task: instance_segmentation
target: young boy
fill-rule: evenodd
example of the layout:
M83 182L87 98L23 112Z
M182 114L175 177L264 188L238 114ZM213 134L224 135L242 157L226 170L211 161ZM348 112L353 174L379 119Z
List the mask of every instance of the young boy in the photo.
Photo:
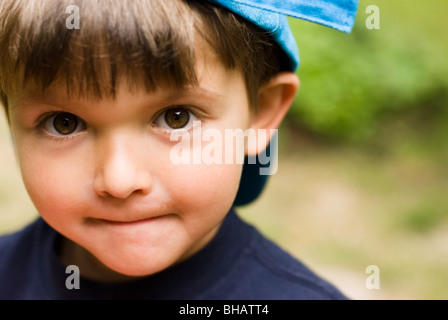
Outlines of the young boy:
M250 202L258 196L267 177L259 174L260 163L251 165L247 160L267 147L291 104L298 88L298 79L294 73L298 64L298 55L284 13L346 31L351 28L356 10L354 0L342 4L314 1L300 5L292 1L257 1L111 0L106 2L94 1L7 0L0 3L0 96L6 112L25 186L41 218L21 231L0 238L0 299L345 299L344 295L238 218L232 207ZM178 144L173 135L196 138L198 125L203 135L207 130L224 135L229 130L265 130L269 135L245 146L246 162L217 162L173 163L173 148ZM189 144L190 152L203 151L211 142L202 136L201 144ZM70 283L72 273L79 270L81 278ZM224 142L220 151L229 151Z

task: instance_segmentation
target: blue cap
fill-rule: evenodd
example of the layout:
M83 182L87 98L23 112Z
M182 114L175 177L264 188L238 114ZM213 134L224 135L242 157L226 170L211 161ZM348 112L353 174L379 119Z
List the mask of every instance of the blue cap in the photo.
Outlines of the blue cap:
M320 24L344 32L348 33L352 30L354 23L358 5L358 0L250 0L207 0L208 2L222 6L244 18L261 28L269 32L273 38L283 50L289 59L287 69L291 71L296 71L299 65L299 55L296 42L288 23L287 16L298 18Z
M287 16L298 18L323 25L347 33L351 32L353 27L358 6L358 0L206 0L209 2L224 7L251 22L264 30L268 31L286 55L288 62L285 67L289 71L295 72L299 65L299 55L296 42L287 20ZM270 164L253 163L246 158L239 188L234 204L236 206L248 204L256 199L262 191L266 183L269 176L260 174L260 168L269 167ZM272 140L266 151L271 150L272 144L277 142Z

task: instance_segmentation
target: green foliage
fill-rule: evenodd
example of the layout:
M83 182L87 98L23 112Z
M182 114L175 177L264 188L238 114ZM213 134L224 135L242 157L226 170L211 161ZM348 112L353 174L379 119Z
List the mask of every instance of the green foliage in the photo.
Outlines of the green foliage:
M446 201L439 200L441 201L432 202L426 201L415 206L409 209L401 214L400 224L401 228L411 231L422 233L427 233L445 221L446 217L446 208L444 207Z
M445 56L448 51L448 20L443 16L448 9L448 2L438 1L410 1L398 0L390 1L383 0L368 2L360 1L356 24L351 34L346 34L321 26L291 18L290 23L297 40L301 59L298 74L301 80L301 88L287 119L318 135L348 141L362 141L375 135L385 119L396 120L405 114L414 113L420 114L424 108L427 115L439 113L441 105L448 107L448 60ZM365 13L366 7L371 4L377 5L380 10L380 29L366 29L365 20L370 15ZM442 122L448 125L448 113L425 119L425 121Z

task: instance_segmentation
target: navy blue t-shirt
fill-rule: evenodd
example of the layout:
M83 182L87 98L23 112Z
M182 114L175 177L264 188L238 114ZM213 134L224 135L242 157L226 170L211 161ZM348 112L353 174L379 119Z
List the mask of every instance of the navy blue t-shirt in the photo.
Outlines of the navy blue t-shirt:
M198 299L217 300L245 300L348 299L333 286L319 277L297 260L260 234L257 230L240 219L232 209L227 216L221 228L213 240L203 249L188 259L172 267L153 275L137 280L120 284L101 283L82 277L82 270L78 289L69 290L66 286L66 279L72 273L66 273L66 268L57 257L57 246L62 236L53 229L40 218L19 232L0 237L0 299L135 299L194 300Z

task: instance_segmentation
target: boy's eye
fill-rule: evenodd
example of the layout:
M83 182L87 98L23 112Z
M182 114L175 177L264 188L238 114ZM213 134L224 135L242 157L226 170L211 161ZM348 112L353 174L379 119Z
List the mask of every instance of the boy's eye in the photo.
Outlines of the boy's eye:
M188 130L192 125L193 121L197 119L195 115L190 111L184 107L180 106L178 107L174 107L167 110L160 114L154 122L155 125L162 128L170 131L175 130L181 129Z
M66 136L71 135L85 129L85 125L83 121L78 117L70 113L64 112L59 112L52 115L45 120L43 124L45 129L50 135L61 136Z

